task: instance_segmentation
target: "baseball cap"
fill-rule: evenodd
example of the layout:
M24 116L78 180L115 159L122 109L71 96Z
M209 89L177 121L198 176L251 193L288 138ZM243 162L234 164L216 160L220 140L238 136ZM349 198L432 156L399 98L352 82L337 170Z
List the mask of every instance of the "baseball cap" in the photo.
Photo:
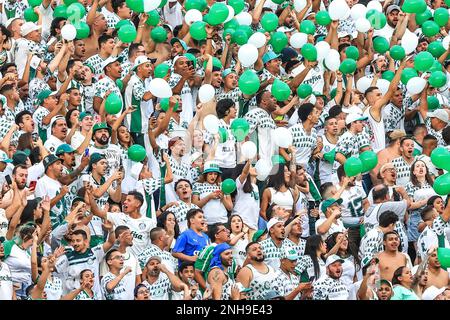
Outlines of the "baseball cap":
M105 156L103 154L97 153L92 153L90 157L88 171L91 171L92 169L92 165L98 162L103 159L105 159Z
M336 262L340 262L343 263L345 262L342 258L337 255L334 254L330 256L326 259L326 262L325 267L327 267Z
M85 117L90 116L92 117L92 114L88 111L84 111L80 113L79 116L79 121L82 121Z
M105 60L102 62L101 67L103 69L105 69L108 65L117 61L118 59L118 57L117 56L113 57L111 56L109 57Z
M338 38L347 37L345 36L350 36L352 39L352 34L346 31L340 31L342 32L338 32Z
M198 151L195 151L195 152L191 154L190 158L190 162L191 164L195 162L198 158L202 156L202 153Z
M283 63L285 63L293 59L298 57L298 53L292 48L288 47L284 48L283 48L281 52L281 58Z
M373 256L374 255L366 255L361 261L361 267L363 268L371 264L371 263L374 259L376 263L379 263L379 259L378 258Z
M20 19L20 17L18 16L14 16L16 17L13 17L7 20L5 24L5 27L8 28L10 24L14 21L18 19Z
M236 71L235 70L231 68L229 68L225 69L222 73L222 78L224 78L230 74L232 73L236 73Z
M283 223L283 221L277 218L272 218L268 221L267 226L267 230L269 230L275 225L278 223Z
M449 116L446 110L442 109L437 109L435 110L427 113L427 116L431 118L436 118L446 123L449 123Z
M173 27L169 24L163 24L162 27L167 29L171 32L173 32ZM177 0L175 1L168 1L171 2L176 2Z
M388 135L390 140L391 141L399 139L406 136L406 132L404 130L396 129L395 129Z
M30 154L30 150L28 149L24 149L26 150L19 150L15 152L12 158L13 165L24 164L25 164L27 159Z
M398 5L392 4L388 6L386 10L386 14L388 14L392 12L394 10L396 10L401 11L400 7Z
M380 285L384 283L385 284L386 284L391 287L392 291L393 290L393 286L391 282L391 281L385 279L381 279L378 281L378 285Z
M292 261L296 261L299 257L296 251L292 248L284 248L281 252L280 260L281 259L287 259Z
M276 53L272 51L269 51L265 53L262 58L263 64L265 64L270 61L278 58L282 55L279 54L276 54Z
M330 198L328 199L324 200L321 205L321 209L323 213L325 213L327 209L336 203L340 205L343 201L340 197L339 199Z
M75 152L71 145L67 144L61 144L56 150L55 155L58 155L56 156L66 153L71 153Z
M161 257L157 256L153 255L155 256L151 256L147 261L147 263L151 261L152 260L157 260L161 263L162 262Z
M446 289L446 287L438 288L437 287L432 285L426 289L422 295L422 299L425 300L432 300L436 299L436 297L443 293Z
M204 165L204 169L202 174L207 174L205 173L213 172L222 173L220 169L220 168L219 164L215 161L206 161Z
M94 135L96 131L103 129L107 129L111 135L111 128L104 122L99 122L101 123L96 123L93 127L93 133Z
M176 42L180 43L180 44L183 48L184 50L188 50L188 46L187 46L186 42L178 38L175 37L170 40L170 44L173 46Z
M58 161L61 161L61 159L57 157L57 156L53 154L50 154L44 158L43 163L46 172L49 166Z
M349 113L346 117L346 125L350 124L351 123L356 121L360 121L367 120L368 118L359 113Z
M21 27L20 31L22 36L24 37L30 33L36 30L40 30L41 28L41 26L39 26L32 22L25 22Z
M42 104L47 97L55 95L57 94L57 91L52 91L47 89L42 91L38 94L37 98L40 104Z
M10 163L14 160L11 159L10 160L8 156L4 151L0 150L0 162Z
M135 60L134 66L132 67L132 71L135 71L139 65L149 62L150 62L150 61L147 56L143 55L145 56L138 56Z
M170 149L177 141L182 140L183 140L182 137L178 136L173 137L169 142L168 145L168 149Z

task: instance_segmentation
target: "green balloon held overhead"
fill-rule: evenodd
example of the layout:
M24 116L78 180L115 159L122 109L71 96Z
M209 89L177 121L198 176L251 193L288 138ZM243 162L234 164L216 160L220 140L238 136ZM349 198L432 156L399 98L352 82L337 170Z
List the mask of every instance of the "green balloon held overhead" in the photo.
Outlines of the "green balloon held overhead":
M429 84L433 87L438 88L444 87L447 81L447 78L445 73L441 71L435 71L433 72L432 72L428 80Z
M446 168L450 167L450 152L444 147L436 147L431 153L431 157L430 157L432 162L436 167L440 169L444 169L449 170Z
M311 85L307 84L301 84L297 89L297 96L298 94L299 98L304 99L312 94L313 89L312 89Z
M422 25L422 31L425 36L430 37L434 36L439 33L440 27L439 29L439 25L436 22L428 20L429 21L425 21Z
M156 43L162 43L166 41L168 36L167 33L166 29L164 27L158 26L159 27L155 27L151 32L151 36L152 40Z
M239 26L236 30L236 31L240 30L245 32L247 36L247 38L250 38L254 32L252 28L250 26L246 25L243 25Z
M126 5L132 10L136 12L143 13L144 11L144 1L142 0L126 0Z
M354 60L358 60L359 58L359 53L358 49L354 46L348 46L345 51L346 57Z
M431 53L430 53L426 51L421 51L423 52L418 53L415 58L414 61L414 68L418 71L424 72L428 70L433 64L434 59Z
M398 61L403 59L406 55L405 50L402 46L398 45L394 45L390 50L390 55L393 59Z
M146 19L146 24L150 26L155 26L159 23L160 19L160 16L157 10L153 10L148 13L149 16L147 20Z
M438 26L441 27L445 26L448 22L449 18L449 13L447 9L441 7L435 10L433 19Z
M316 47L312 44L310 43L306 43L301 49L301 53L303 57L309 61L317 61L317 51Z
M234 9L235 15L241 12L245 7L245 1L243 0L228 0L228 5L229 5Z
M232 121L230 128L232 133L232 134L236 139L238 142L242 142L248 134L250 128L249 124L246 119L242 118L237 118ZM246 70L249 71L251 70Z
M229 12L229 10L226 4L221 2L215 2L211 7L209 11L209 24L215 26L221 24L227 19Z
M422 25L425 21L429 20L433 16L430 10L427 8L423 13L417 14L416 15L416 22L418 25Z
M222 192L226 195L228 195L230 194L236 190L236 184L234 180L230 178L226 179L221 183L221 188Z
M74 25L76 30L76 39L84 39L89 37L90 31L89 25L85 22L81 21Z
M418 75L416 70L412 68L404 68L401 75L401 80L402 84L406 85L409 80L414 77L417 77Z
M393 77L394 79L395 73L393 71L387 70L382 73L382 79L389 80L387 81L392 81Z
M422 13L427 9L427 5L425 1L426 0L405 0L401 8L403 12L408 13Z
M231 41L238 44L239 45L243 45L247 43L248 41L248 36L246 32L242 29L238 29L233 33Z
M207 35L205 28L206 24L205 22L201 21L195 21L190 27L190 28L189 32L193 39L198 40L202 40L206 39Z
M239 26L239 24L236 19L232 18L234 19L232 19L224 24L224 29L231 29L236 30Z
M261 20L261 24L265 31L270 32L274 31L278 26L278 22L279 18L278 17L275 13L267 12L262 16Z
M363 152L359 155L359 159L361 160L362 164L362 172L367 172L375 168L378 162L377 154L374 151L368 150Z
M284 101L288 100L291 93L291 92L290 88L288 84L276 78L272 85L271 90L272 95L274 96L277 101Z
M105 109L106 113L113 115L119 113L122 109L122 100L117 94L113 93L112 93L106 98L105 105Z
M373 43L374 49L377 53L383 54L387 51L389 50L389 44L385 37L379 36L378 36L373 39Z
M366 16L365 16L367 20L370 16L371 16L377 13L378 11L375 9L371 9L366 12Z
M24 20L28 22L37 22L39 18L39 16L35 13L33 8L30 7L24 10Z
M166 112L168 111L170 104L169 102L169 98L163 98L160 100L160 104L161 110L162 110ZM175 112L178 110L179 104L178 99L173 109L174 113Z
M379 30L383 28L386 24L386 18L384 14L380 12L376 11L376 12L369 16L367 19L375 30Z
M122 26L127 25L132 25L134 26L130 20L126 19L124 20L120 20L120 21L116 23L115 28L117 30L121 28Z
M230 35L231 39L235 31L235 29L227 28L229 29L225 29L223 35L224 40L226 36L229 35Z
M288 44L288 39L285 33L283 32L273 32L271 36L270 43L272 46L274 52L276 53L280 53Z
M345 163L344 165L344 169L346 176L351 177L355 176L361 173L363 168L362 163L360 159L354 156L353 156L349 158L348 158Z
M314 35L316 28L313 22L309 20L303 20L300 25L300 32L307 34Z
M434 180L433 188L437 194L442 195L449 195L450 193L450 173L446 173L446 174L440 176L436 178L435 182ZM446 262L449 266L450 264L447 260ZM437 248L439 249L437 250L441 249L443 248ZM448 259L448 256L445 258ZM450 249L446 249L449 250L450 250Z
M438 62L440 61L434 60L432 67L428 70L430 71L428 72L441 71L443 70L442 65Z
M440 103L436 96L429 96L427 97L428 109L430 111L432 111L436 109L440 108Z
M131 25L123 25L118 31L118 36L120 40L124 43L129 43L133 42L136 38L137 32L135 27Z
M239 88L244 94L248 95L252 95L254 94L259 90L260 86L260 82L259 78L255 72L249 69L245 70L239 78L238 83Z
M442 268L446 269L450 267L450 249L448 248L441 247L437 248L437 253L438 261L439 261ZM450 177L447 177L446 180L450 180ZM444 195L448 194L449 193L445 193ZM445 182L448 183L448 181Z
M434 56L432 57L439 58L444 52L445 54L446 49L445 49L440 41L434 41L429 44L428 43L427 51L431 53Z
M63 3L67 6L71 5L73 3L79 2L76 0L64 0Z
M331 19L328 12L324 10L320 10L322 11L317 12L315 17L316 23L322 26L326 26L331 23Z
M42 1L43 0L28 0L28 4L32 7L34 8L35 7L41 5ZM67 5L66 1L65 4Z
M58 5L58 6L54 8L53 14L53 18L55 18L59 17L67 19L67 7L64 5Z
M357 67L356 61L348 58L343 61L340 66L339 69L343 74L351 74L355 72Z
M144 160L146 156L146 152L145 148L138 144L135 144L128 148L127 154L128 152L128 158L132 160L132 161L139 162Z
M164 78L167 74L169 71L170 67L169 65L165 63L160 63L162 64L157 65L154 70L154 74L155 78Z
M190 10L191 9L196 9L200 11L201 12L203 11L207 8L207 4L208 5L206 0L186 0L185 5L186 11Z
M84 6L80 3L76 2L67 7L67 12L68 20L72 22L77 22L81 20L86 14L86 10Z
M227 141L228 137L228 133L226 129L222 127L220 127L218 131L219 137L219 142L221 143L225 143Z
M214 57L213 58L213 67L215 67L219 69L222 69L223 67L221 62L218 58ZM205 60L203 63L203 69L206 69L207 63L209 61ZM187 55L186 53L185 56ZM191 60L190 58L189 60Z

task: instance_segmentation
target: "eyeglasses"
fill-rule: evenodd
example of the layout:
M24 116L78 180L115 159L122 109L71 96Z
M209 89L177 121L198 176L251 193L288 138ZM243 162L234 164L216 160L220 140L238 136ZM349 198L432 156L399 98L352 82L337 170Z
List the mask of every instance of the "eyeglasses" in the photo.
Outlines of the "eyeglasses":
M120 260L124 260L124 256L123 255L119 255L119 256L112 257L111 260L116 260L114 259Z
M218 234L224 231L227 231L225 232L229 233L229 230L227 228L223 228L223 229L217 231L216 234Z
M387 168L383 171L396 172L397 171L396 168Z

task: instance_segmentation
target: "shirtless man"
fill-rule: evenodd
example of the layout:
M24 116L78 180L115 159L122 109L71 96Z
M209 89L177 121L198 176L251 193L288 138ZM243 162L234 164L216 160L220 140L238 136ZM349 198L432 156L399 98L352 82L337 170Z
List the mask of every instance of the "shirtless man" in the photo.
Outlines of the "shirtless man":
M393 231L384 234L383 241L384 247L384 251L379 253L378 257L379 261L380 277L382 279L392 279L395 270L402 266L407 266L411 267L411 263L408 256L398 250L400 244L400 240L397 232Z
M398 157L401 155L400 150L400 141L402 137L406 136L406 133L402 130L393 130L389 136L390 143L386 148L382 150L377 153L378 161L377 165L370 173L371 179L374 184L383 183L379 178L378 173L381 167L385 164L392 161L393 159Z
M428 280L425 288L432 286L439 288L445 287L449 285L449 272L442 268L437 256L437 248L429 255L428 261L428 265L427 269L428 273Z
M99 52L98 38L104 33L108 30L107 22L105 17L102 13L97 11L97 9L99 6L99 0L94 0L91 8L87 16L86 21L90 28L90 32L89 37L85 39L85 57L90 57L94 55Z

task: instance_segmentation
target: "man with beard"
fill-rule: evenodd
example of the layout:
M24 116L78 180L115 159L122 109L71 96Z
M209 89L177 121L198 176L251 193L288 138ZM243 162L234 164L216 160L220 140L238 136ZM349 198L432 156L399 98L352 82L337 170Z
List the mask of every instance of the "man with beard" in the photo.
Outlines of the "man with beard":
M109 271L102 277L100 285L104 296L106 300L132 300L129 295L133 293L134 287L130 293L130 288L125 287L125 279L130 278L132 269L128 266L124 268L124 257L120 251L113 249L106 253L104 260L107 263Z
M89 154L98 153L104 155L108 165L104 177L107 179L115 172L119 170L121 163L121 156L122 152L121 148L114 144L108 143L111 135L111 128L107 124L102 122L103 123L98 123L93 126L93 136L94 144L89 147Z
M268 221L267 226L269 237L260 243L262 249L264 254L266 265L270 266L276 270L278 270L280 266L280 258L282 250L286 247L285 236L285 232L284 221L277 218L273 218Z
M391 161L393 165L396 170L397 176L397 184L404 186L410 181L411 167L412 163L414 162L414 158L413 154L414 150L414 140L410 137L405 137L400 140L400 150L401 156L396 158Z
M63 144L67 135L67 124L65 118L59 115L52 118L49 128L51 134L47 133L47 139L44 144L45 149L50 153L54 154L57 148L62 144Z
M64 93L60 97L58 102L57 92L53 92L49 90L44 90L38 94L37 98L39 102L39 106L33 114L33 120L35 124L37 124L39 136L45 142L47 139L48 134L47 132L51 121L54 117L60 113L61 109L64 109L64 104L68 99L68 95Z
M398 25L399 21L401 22L405 18L405 14L401 14L401 20L399 19L400 17L400 8L399 6L395 4L390 4L392 5L387 6L385 13L387 19L385 27L380 30L375 30L374 32L374 36L381 36L385 37L389 42L391 38L397 25Z
M381 279L392 279L395 270L400 267L405 266L412 268L412 264L410 259L407 254L403 253L398 250L400 243L399 235L394 231L384 233L383 240L384 251L380 252L377 256L379 260L379 265L380 275Z
M271 163L273 154L275 154L274 145L272 140L273 132L277 127L272 117L272 113L277 109L277 104L276 100L269 90L263 90L256 95L256 100L258 107L249 111L244 117L248 122L250 126L248 134L255 143L258 148L259 159L263 159Z
M261 245L256 242L250 242L246 247L247 258L248 264L243 267L239 272L236 279L236 282L240 282L245 288L249 288L249 300L257 300L264 296L267 292L272 290L276 280L277 274L275 270L264 262L265 258Z
M449 273L446 269L442 267L437 254L437 249L435 249L428 255L428 264L427 268L428 274L427 288L431 286L434 286L438 288L446 287L450 284L449 277Z
M81 99L79 110L82 111L86 110L87 107L86 102L86 96L89 90L92 90L92 85L85 85L85 81L92 81L92 79L87 79L88 77L85 71L85 67L87 68L89 67L84 66L82 60L78 59L71 59L70 52L62 60L58 68L57 86L58 90L65 90L73 88L78 89Z
M346 262L337 255L332 255L327 258L325 265L327 270L327 275L321 278L315 282L313 292L313 300L348 300L349 295L349 291L345 285L340 279L343 273L342 263Z
M116 80L120 79L121 75L122 69L121 65L117 57L110 57L102 62L101 68L104 70L105 77L95 83L94 88L95 93L93 103L93 107L96 112L100 114L100 107L103 101L106 97L107 92L114 93L122 100L122 96L120 88L116 85Z
M325 127L324 134L318 137L318 141L323 145L322 152L323 156L317 160L317 169L319 173L319 186L327 182L331 182L336 185L339 181L337 175L337 169L339 166L339 162L335 161L335 157L334 157L336 150L335 150L339 136L338 133L338 120L333 117L326 117L325 120Z
M450 121L449 114L447 109L437 109L429 113L428 107L427 96L427 92L428 84L422 92L419 107L420 116L421 115L425 122L428 133L434 136L438 139L438 146L447 146L442 136L443 129L447 127Z
M233 260L233 255L232 248L226 243L222 243L215 246L213 251L208 273L207 280L211 288L211 294L212 300L230 300L231 296L231 289L234 283L234 279L230 277L226 270L232 266Z
M157 256L152 256L154 257L150 257L143 271L143 284L149 289L150 293L150 300L169 300L169 293L173 290L176 292L184 291L184 296L187 297L189 296L189 286L185 284L177 277L171 272L167 269L165 265L161 263L161 258Z
M130 79L125 90L125 106L132 106L136 109L131 114L126 115L126 121L127 127L133 139L134 143L140 144L141 146L145 147L144 140L144 135L148 130L148 116L154 109L152 100L154 97L149 90L148 83L146 86L146 81L151 75L153 68L151 61L144 55L136 58L132 69L135 73Z

